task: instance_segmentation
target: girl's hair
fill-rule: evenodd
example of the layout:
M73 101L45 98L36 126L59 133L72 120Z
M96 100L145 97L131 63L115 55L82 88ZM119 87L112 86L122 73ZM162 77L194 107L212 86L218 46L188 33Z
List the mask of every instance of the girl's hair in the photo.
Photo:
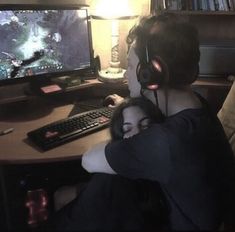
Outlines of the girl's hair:
M112 140L122 140L124 135L123 130L123 110L131 106L136 106L140 108L149 118L152 122L157 123L163 122L164 118L163 114L162 113L159 108L154 105L151 101L142 97L139 97L135 98L128 98L126 99L114 110L112 118L110 124L110 131Z

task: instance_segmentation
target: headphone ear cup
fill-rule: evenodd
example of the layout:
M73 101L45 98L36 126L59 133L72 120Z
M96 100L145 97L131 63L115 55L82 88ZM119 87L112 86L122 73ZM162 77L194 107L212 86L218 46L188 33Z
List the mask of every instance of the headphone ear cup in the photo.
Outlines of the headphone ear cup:
M151 90L156 89L160 86L167 82L168 78L167 76L168 72L167 71L167 67L160 57L155 57L148 63L147 64L143 63L139 63L136 70L137 76L137 78L140 84L143 89L149 89Z
M149 64L147 64L139 63L137 67L137 78L142 88L146 89L149 84L151 81L151 77L152 75L150 67L149 69Z

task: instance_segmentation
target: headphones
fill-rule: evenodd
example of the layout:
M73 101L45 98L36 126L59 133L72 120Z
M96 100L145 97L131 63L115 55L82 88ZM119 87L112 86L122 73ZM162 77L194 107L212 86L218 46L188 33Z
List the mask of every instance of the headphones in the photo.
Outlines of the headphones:
M160 56L154 56L154 57L150 59L147 45L146 44L145 51L145 59L142 61L140 61L136 69L136 71L137 79L140 84L142 89L156 90L157 89L164 84L168 83L169 78L169 74L167 65Z

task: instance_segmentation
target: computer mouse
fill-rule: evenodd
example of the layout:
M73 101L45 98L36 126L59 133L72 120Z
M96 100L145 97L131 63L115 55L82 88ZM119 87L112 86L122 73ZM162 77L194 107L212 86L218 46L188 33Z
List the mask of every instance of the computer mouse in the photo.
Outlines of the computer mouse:
M115 105L115 103L113 97L110 95L108 95L108 96L104 98L103 102L103 106L108 107L109 106L110 107L114 107Z

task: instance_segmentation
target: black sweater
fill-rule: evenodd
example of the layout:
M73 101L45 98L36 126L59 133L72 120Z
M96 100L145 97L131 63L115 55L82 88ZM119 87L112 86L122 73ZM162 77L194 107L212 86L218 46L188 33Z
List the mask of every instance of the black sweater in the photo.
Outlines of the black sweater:
M217 117L210 112L204 101L202 109L187 109L167 118L164 123L154 125L150 128L131 138L116 142L112 142L106 146L105 153L108 162L113 169L119 174L129 178L136 179L140 178L158 181L161 185L170 206L170 225L173 230L213 230L218 228L221 223L226 219L233 221L235 205L235 164L233 154L222 127Z

